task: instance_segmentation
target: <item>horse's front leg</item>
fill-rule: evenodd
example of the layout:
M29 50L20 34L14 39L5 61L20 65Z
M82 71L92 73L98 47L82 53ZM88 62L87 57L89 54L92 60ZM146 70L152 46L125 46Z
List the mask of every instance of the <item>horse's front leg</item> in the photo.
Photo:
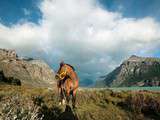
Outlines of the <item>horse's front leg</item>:
M65 84L65 92L67 105L69 105L70 99L70 87L71 87L69 79L66 79Z
M66 97L65 93L65 89L63 88L61 88L61 92L62 98L61 96L62 104L63 106L65 103L65 97Z
M62 88L58 88L59 100L59 105L64 105L65 103L64 97L65 97L63 92L64 92Z
M59 105L63 104L62 103L62 99L61 88L58 87L58 97Z
M66 90L66 97L67 105L69 105L70 97L70 89L68 87Z

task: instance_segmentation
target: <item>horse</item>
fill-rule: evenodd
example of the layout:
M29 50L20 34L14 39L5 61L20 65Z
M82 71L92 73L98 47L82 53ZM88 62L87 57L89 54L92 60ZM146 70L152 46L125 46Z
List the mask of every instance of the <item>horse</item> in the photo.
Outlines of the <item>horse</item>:
M57 82L58 92L60 99L60 103L59 103L60 105L65 103L66 100L67 104L68 106L69 104L70 98L72 95L72 104L73 108L76 108L76 96L77 90L79 86L79 79L76 72L75 71L74 67L70 65L63 62L61 62L60 65L59 69L56 75L56 77L58 80Z

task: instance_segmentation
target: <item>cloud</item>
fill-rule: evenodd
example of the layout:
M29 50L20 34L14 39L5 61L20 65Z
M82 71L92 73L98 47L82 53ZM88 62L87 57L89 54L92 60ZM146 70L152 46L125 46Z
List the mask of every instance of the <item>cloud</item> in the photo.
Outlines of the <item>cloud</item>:
M33 56L39 56L47 60L51 65L56 64L56 68L58 63L62 59L72 64L76 67L81 78L90 77L93 79L101 75L103 75L110 71L122 61L132 54L148 55L152 55L159 48L160 44L160 23L153 18L149 17L139 19L131 18L126 18L122 17L123 13L117 12L111 12L104 9L101 6L97 1L93 0L43 0L39 6L39 8L43 15L39 25L25 21L22 23L15 24L10 27L0 24L0 47L5 48L9 48L16 49L21 55L30 54Z

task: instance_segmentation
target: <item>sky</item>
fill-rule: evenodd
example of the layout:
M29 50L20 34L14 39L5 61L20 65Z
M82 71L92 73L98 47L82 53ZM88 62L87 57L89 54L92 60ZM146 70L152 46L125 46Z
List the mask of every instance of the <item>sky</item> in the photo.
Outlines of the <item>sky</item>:
M89 86L94 84L99 77L105 75L110 72L124 60L133 55L155 57L160 57L160 1L158 0L0 0L0 48L15 49L20 56L29 57L45 60L56 72L59 66L59 62L62 60L74 66L80 79L80 84L83 86Z

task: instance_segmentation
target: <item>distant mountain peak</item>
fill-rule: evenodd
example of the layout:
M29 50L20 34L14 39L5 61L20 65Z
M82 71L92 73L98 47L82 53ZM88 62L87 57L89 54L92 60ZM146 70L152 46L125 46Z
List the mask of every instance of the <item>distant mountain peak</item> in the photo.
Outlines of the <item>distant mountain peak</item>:
M131 55L127 60L128 61L138 61L142 59L143 58L135 55Z
M140 57L136 55L132 55L128 58L132 58L130 59L134 58L138 58Z
M129 57L140 57L134 54Z

